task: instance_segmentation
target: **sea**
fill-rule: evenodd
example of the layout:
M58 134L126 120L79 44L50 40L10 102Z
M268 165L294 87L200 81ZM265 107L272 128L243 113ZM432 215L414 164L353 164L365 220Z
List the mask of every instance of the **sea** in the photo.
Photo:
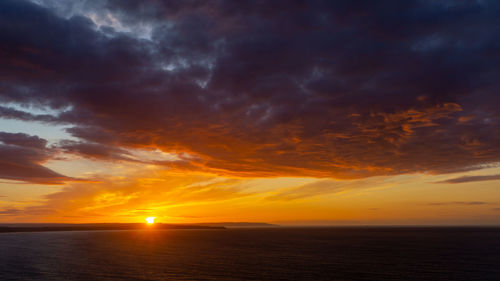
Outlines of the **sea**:
M476 227L278 227L274 228L251 228L208 230L145 230L0 233L0 280L500 280L500 228Z

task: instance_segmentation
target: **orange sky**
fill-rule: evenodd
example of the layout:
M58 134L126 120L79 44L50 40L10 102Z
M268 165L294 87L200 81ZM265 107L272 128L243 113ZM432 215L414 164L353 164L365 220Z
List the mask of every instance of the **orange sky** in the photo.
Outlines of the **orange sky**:
M73 182L60 185L42 185L5 181L1 182L0 208L4 209L1 222L62 222L69 223L104 222L143 222L145 217L156 216L158 222L171 223L186 223L232 221L257 221L284 224L342 225L375 224L499 224L499 220L500 194L497 181L474 182L455 184L437 182L466 175L478 175L499 172L497 168L482 171L447 175L432 175L420 174L372 177L358 180L339 180L324 178L291 177L259 178L224 177L202 172L176 172L152 165L94 161L75 159L50 161L46 165L54 170L76 178L94 176L95 182Z
M482 1L394 1L391 5L378 1L251 1L180 1L173 5L168 1L97 1L21 0L0 2L0 222L143 222L145 217L157 217L158 222L181 223L245 221L287 224L377 224L500 225L500 64L498 36L499 17L494 2Z

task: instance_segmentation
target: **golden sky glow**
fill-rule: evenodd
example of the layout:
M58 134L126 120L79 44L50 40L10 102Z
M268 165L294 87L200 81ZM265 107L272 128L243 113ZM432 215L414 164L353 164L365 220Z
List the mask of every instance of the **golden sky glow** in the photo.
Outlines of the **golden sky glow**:
M497 181L477 182L454 184L437 182L465 175L478 175L500 172L495 168L484 171L435 176L422 174L375 177L357 180L343 180L308 178L255 178L225 177L199 172L184 173L165 170L160 167L118 163L94 163L78 164L79 160L59 161L48 164L51 168L64 167L65 174L75 177L97 173L94 169L104 165L110 174L102 174L93 182L80 182L47 186L3 181L0 206L7 210L1 217L4 222L138 222L150 217L156 217L166 223L192 223L226 221L260 221L284 224L330 224L334 225L369 224L494 224L498 222L498 214L500 191L497 187ZM82 171L82 165L88 168Z

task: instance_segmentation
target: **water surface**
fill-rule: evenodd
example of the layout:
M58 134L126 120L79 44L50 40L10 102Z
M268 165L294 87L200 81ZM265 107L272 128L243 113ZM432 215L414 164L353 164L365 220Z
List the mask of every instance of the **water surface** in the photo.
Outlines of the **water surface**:
M0 233L0 280L163 280L167 279L186 280L500 280L500 228L364 228L291 228L204 230L160 230L51 232L37 233Z

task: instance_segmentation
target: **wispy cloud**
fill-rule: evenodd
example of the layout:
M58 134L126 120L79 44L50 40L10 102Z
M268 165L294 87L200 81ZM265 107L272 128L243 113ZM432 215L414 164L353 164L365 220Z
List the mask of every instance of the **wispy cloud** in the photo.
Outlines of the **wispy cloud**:
M500 180L500 175L484 175L480 176L464 176L456 178L440 181L434 183L442 183L455 184L472 182L483 181Z
M271 195L266 198L268 200L283 200L287 201L292 200L305 198L324 194L340 192L345 188L343 183L331 180L323 180L321 181L315 182L291 188L286 188L278 191Z
M0 216L12 216L19 215L23 213L23 209L9 208L8 209L4 209L0 210Z
M56 210L42 206L28 206L30 207L22 208L14 208L10 207L2 209L0 209L0 216L38 216L36 217L45 216L56 212Z
M468 206L481 205L485 205L490 204L489 202L477 201L453 201L451 202L433 202L424 204L424 205L429 206L437 206L456 205Z
M318 180L314 182L296 186L282 188L271 192L269 196L266 197L266 200L277 201L288 201L308 198L318 196L332 194L337 194L359 190L389 186L393 185L395 183L386 182L384 177L373 177L368 179L354 180L333 180L329 179L325 180Z
M245 191L241 185L242 179L226 179L215 182L208 181L215 176L205 175L191 175L171 173L160 170L155 171L147 171L140 175L130 175L125 178L90 183L70 183L59 191L45 196L45 200L41 204L24 208L4 210L5 215L14 215L22 213L25 217L32 216L62 219L72 216L83 218L102 219L109 221L114 219L122 221L124 217L133 219L152 215L157 216L179 217L179 213L166 211L174 207L190 206L191 212L198 205L220 202L246 197L253 194ZM187 211L183 209L178 211L183 215Z

